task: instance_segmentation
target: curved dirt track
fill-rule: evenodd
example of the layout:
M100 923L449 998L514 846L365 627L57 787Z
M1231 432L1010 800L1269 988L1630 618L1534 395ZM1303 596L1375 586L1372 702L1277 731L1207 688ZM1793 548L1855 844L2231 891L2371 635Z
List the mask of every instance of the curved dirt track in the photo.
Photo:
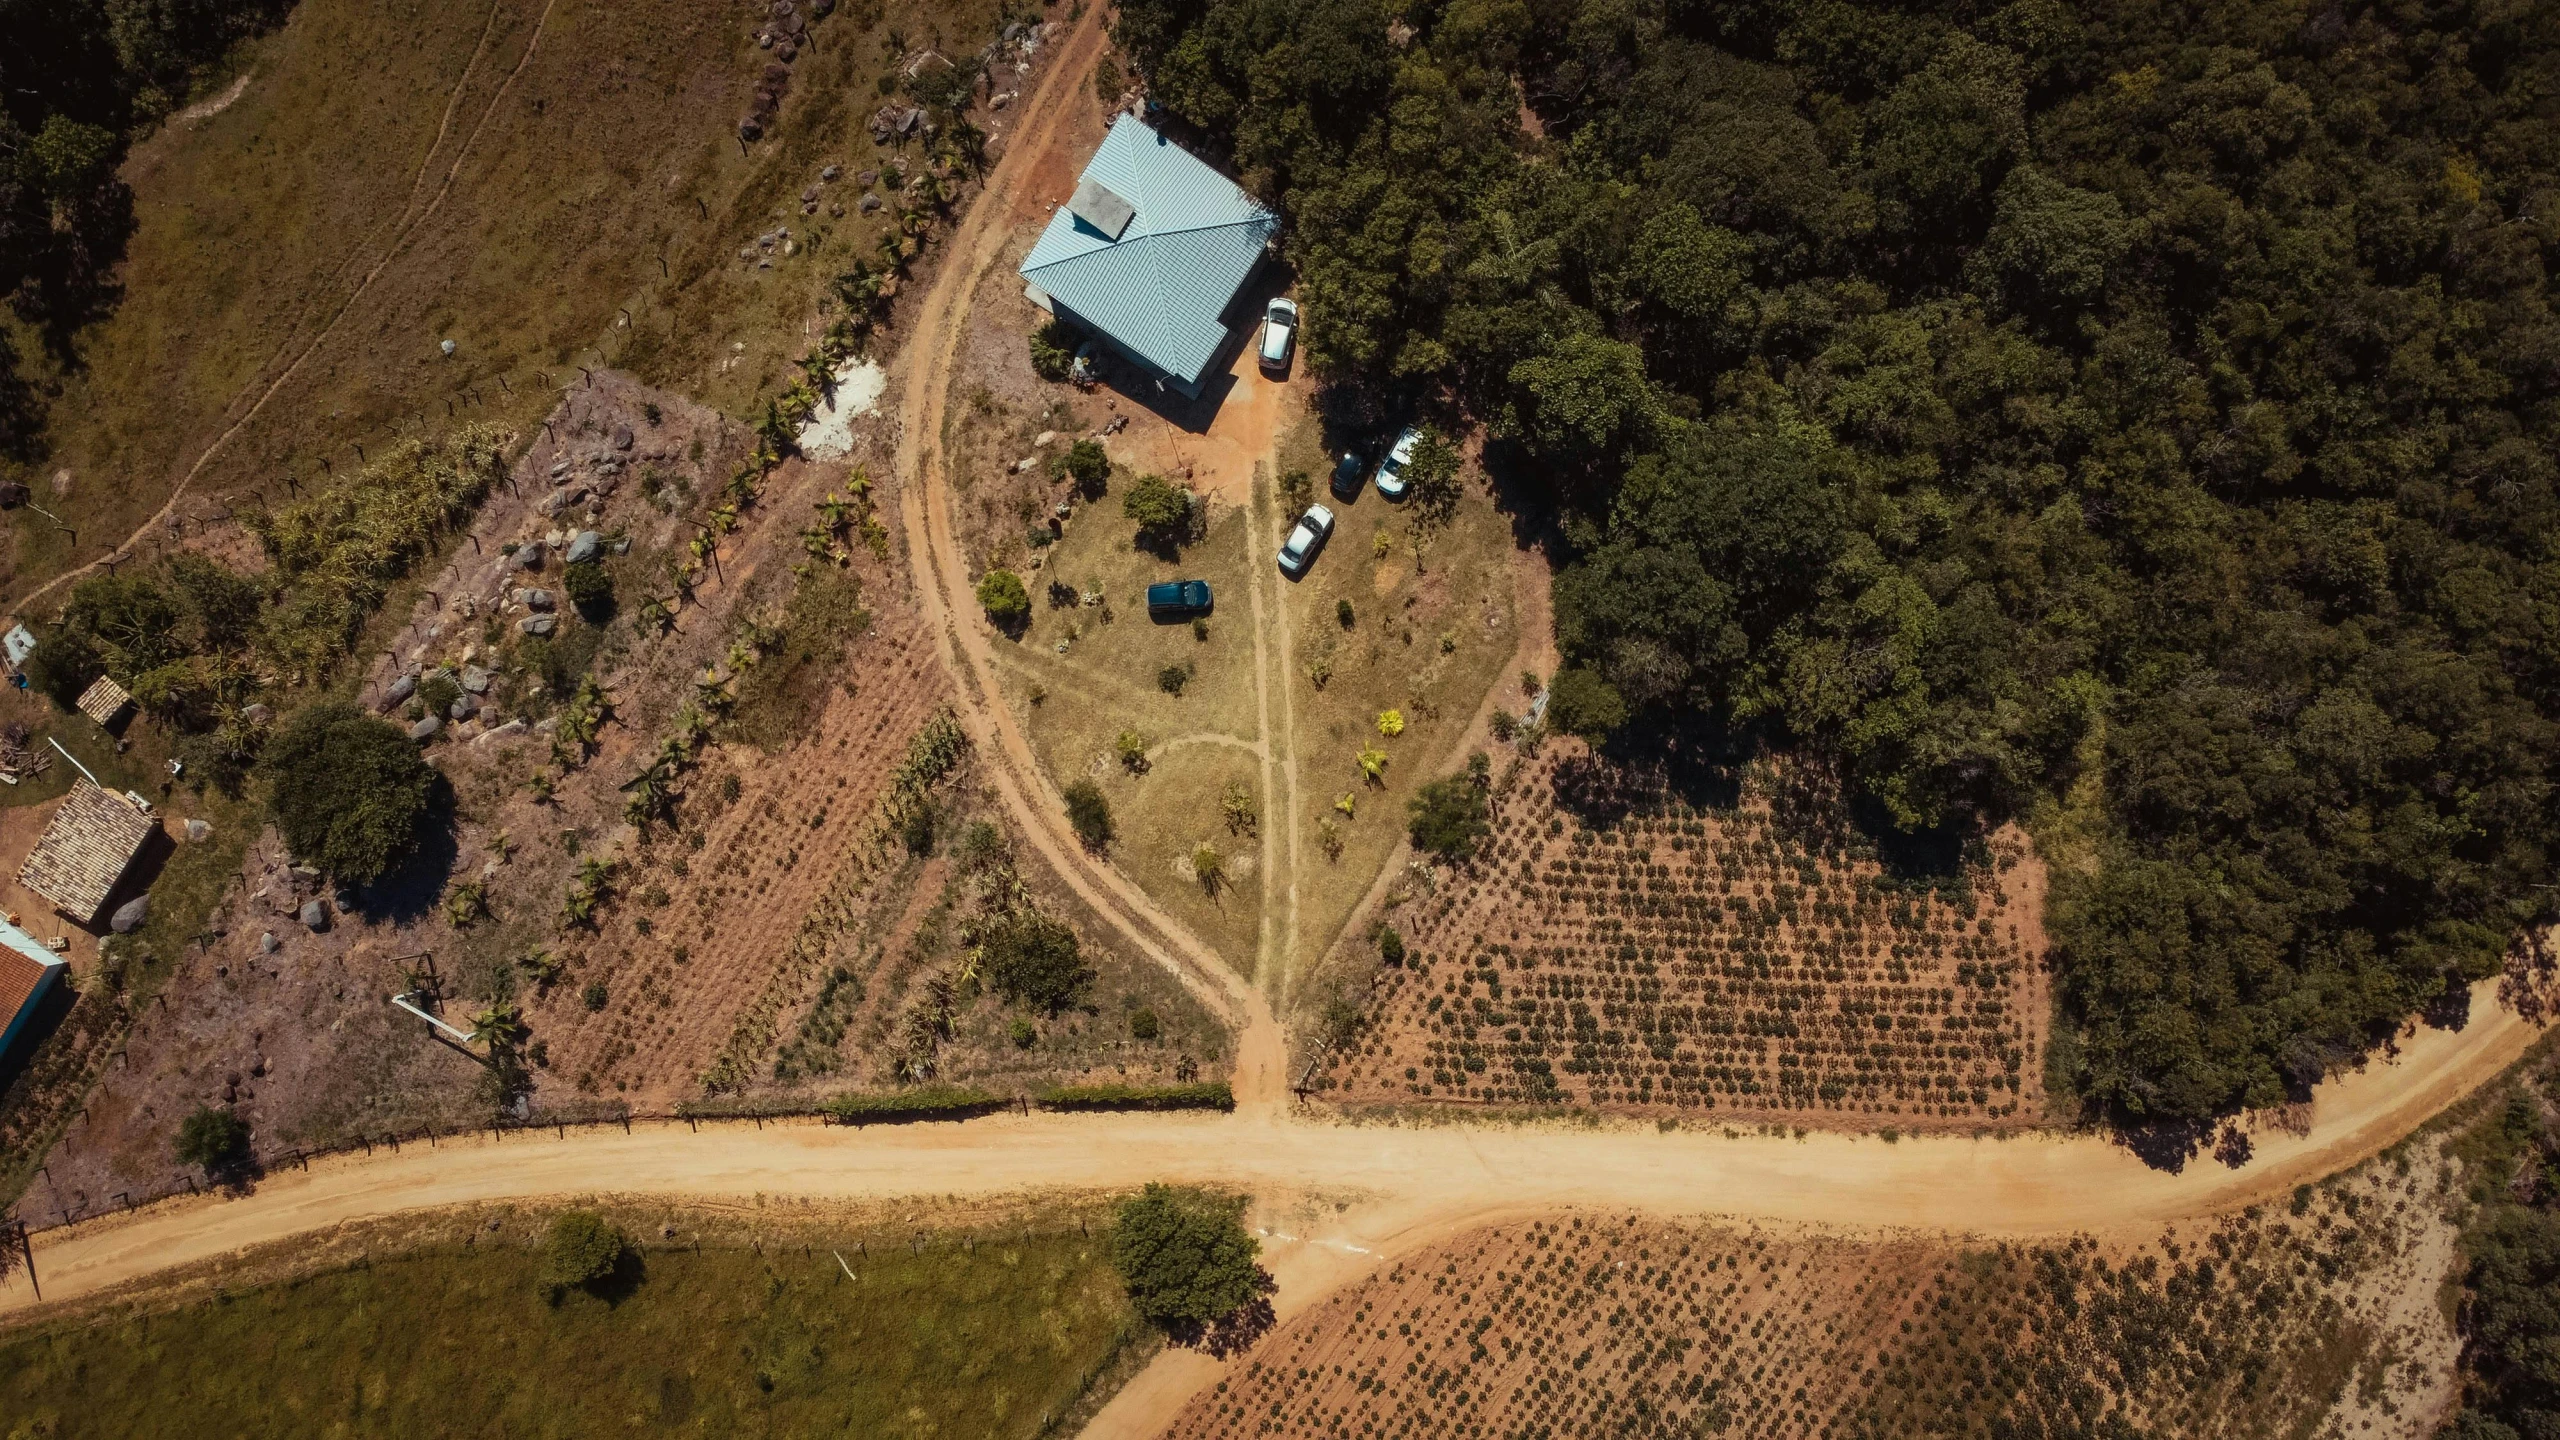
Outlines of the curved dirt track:
M1285 1100L1284 1047L1278 1025L1262 995L1126 877L1085 853L1066 825L1063 800L1042 770L994 680L993 632L976 612L973 584L949 520L949 476L940 443L954 367L972 293L1004 253L1015 192L1066 116L1062 98L1090 72L1106 44L1101 6L1086 11L1036 85L1019 128L955 232L913 324L914 340L901 358L905 371L896 470L904 480L899 506L921 612L964 699L960 716L1014 820L1061 878L1141 952L1164 966L1237 1032L1237 1064L1232 1083L1240 1107L1253 1114L1275 1111Z
M1564 1206L1839 1228L2023 1235L2116 1230L2255 1202L2373 1155L2511 1064L2538 1034L2482 987L2465 1031L2421 1031L2388 1060L2323 1085L2306 1135L2261 1135L2255 1160L2236 1171L2202 1159L2179 1174L2153 1170L2116 1145L2094 1137L1913 1138L1891 1145L1874 1137L1819 1133L1801 1139L1635 1129L1350 1126L1302 1121L1272 1110L1226 1117L1045 1115L862 1129L799 1125L643 1126L546 1138L539 1132L328 1160L263 1179L247 1197L174 1200L127 1217L36 1236L35 1262L49 1302L73 1299L181 1266L353 1220L458 1204L591 1194L700 1199L782 1195L857 1200L1123 1189L1156 1179L1222 1185L1270 1196L1316 1193L1355 1203L1299 1243L1356 1268L1457 1228ZM1289 1280L1317 1275L1275 1243L1284 1311L1317 1293ZM35 1304L23 1281L0 1289L0 1315Z

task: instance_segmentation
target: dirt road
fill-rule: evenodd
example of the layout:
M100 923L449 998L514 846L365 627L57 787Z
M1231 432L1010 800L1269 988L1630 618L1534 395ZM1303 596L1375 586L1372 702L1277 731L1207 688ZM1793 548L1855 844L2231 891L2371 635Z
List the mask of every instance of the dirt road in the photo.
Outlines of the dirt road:
M1168 1179L1348 1202L1348 1208L1271 1243L1284 1311L1309 1299L1308 1276L1370 1266L1426 1237L1512 1215L1576 1206L1630 1213L1795 1223L1862 1231L1923 1229L1995 1236L2103 1231L2254 1203L2372 1155L2514 1061L2537 1033L2482 989L2464 1032L2421 1031L2399 1053L2321 1087L2307 1134L2261 1134L2255 1160L2237 1171L2203 1159L2177 1174L2151 1169L2116 1145L2090 1137L1883 1139L1816 1132L1801 1139L1682 1130L1398 1128L1305 1123L1271 1111L1224 1117L1051 1115L857 1130L809 1125L659 1126L406 1147L269 1176L246 1198L172 1201L125 1218L36 1236L35 1259L48 1301L65 1300L346 1221L462 1203L563 1196L901 1198L1109 1189ZM35 1301L21 1278L0 1291L0 1315L27 1310Z

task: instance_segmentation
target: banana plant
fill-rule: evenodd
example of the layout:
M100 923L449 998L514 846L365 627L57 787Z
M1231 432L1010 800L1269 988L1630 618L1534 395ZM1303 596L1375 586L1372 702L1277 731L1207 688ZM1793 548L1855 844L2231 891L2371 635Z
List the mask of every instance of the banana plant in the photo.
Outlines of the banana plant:
M487 1044L494 1050L501 1047L511 1047L529 1033L517 1007L510 1005L495 1005L474 1015L470 1037L473 1042Z

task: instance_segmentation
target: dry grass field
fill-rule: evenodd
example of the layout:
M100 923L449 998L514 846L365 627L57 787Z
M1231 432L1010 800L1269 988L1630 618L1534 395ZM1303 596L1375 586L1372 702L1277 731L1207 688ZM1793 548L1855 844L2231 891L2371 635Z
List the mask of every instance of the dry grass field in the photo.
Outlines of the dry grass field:
M1661 779L1592 755L1575 742L1554 742L1510 772L1494 793L1492 835L1475 860L1441 873L1438 890L1390 913L1406 948L1402 963L1369 970L1367 1020L1354 1044L1329 1056L1327 1095L1345 1105L1567 1106L1699 1121L1778 1117L1795 1124L1911 1129L2030 1125L2040 1120L2044 994L2040 867L2019 835L2002 833L1983 856L1930 884L1889 876L1826 795L1763 764L1747 768L1730 794L1681 796Z

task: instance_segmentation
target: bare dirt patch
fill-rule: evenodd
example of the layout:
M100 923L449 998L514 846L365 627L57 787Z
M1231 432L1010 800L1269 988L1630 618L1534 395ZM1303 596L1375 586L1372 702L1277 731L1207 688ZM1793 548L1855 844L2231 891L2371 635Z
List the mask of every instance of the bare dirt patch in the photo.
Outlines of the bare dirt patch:
M1868 1128L2021 1127L2040 1121L2044 991L2040 927L2041 871L2020 835L2002 833L1985 854L1922 880L1891 875L1816 785L1792 785L1766 766L1705 778L1682 791L1562 741L1510 773L1493 796L1493 832L1477 859L1435 878L1438 892L1408 907L1405 961L1373 971L1366 1031L1329 1063L1329 1096L1345 1104L1564 1106L1699 1120L1745 1117Z

